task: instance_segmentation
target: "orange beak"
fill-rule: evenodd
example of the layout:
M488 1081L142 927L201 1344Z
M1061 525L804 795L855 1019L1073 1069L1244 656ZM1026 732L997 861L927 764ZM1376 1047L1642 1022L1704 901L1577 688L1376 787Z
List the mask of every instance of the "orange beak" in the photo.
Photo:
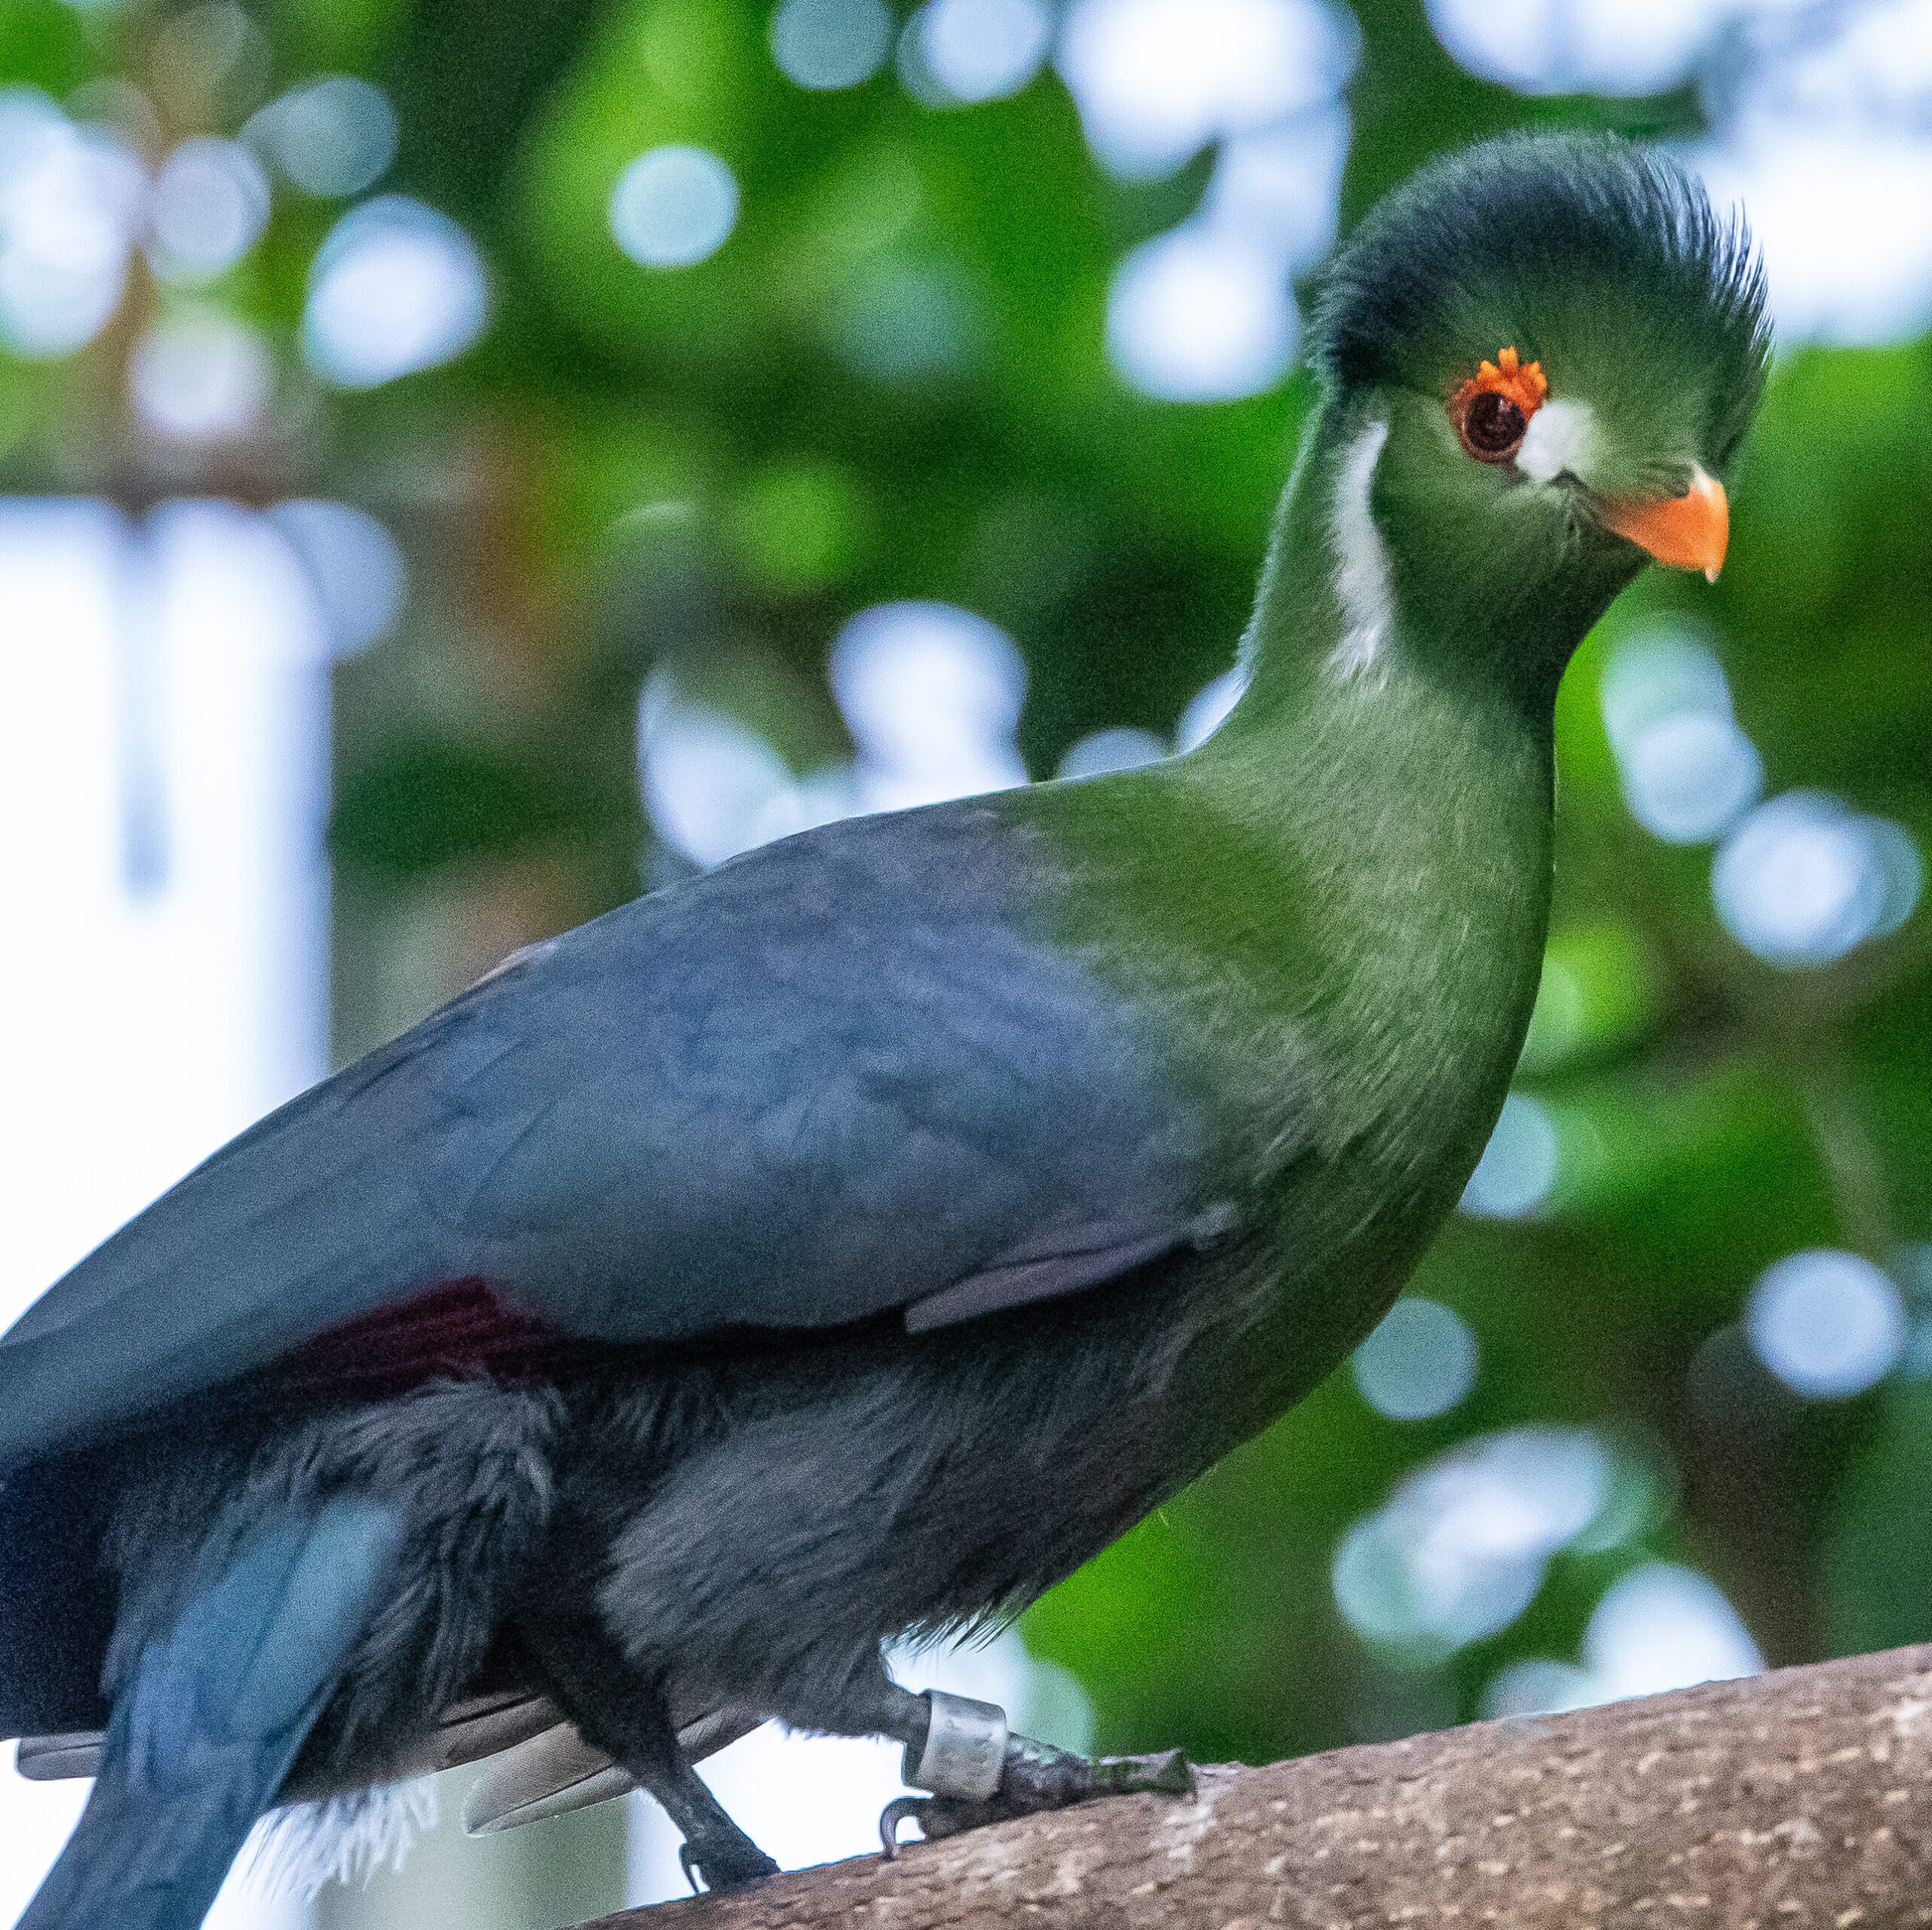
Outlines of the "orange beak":
M1670 567L1702 570L1709 581L1716 581L1727 553L1728 536L1728 502L1722 485L1694 463L1691 484L1684 496L1657 502L1613 498L1604 505L1600 515L1604 527L1638 546L1658 561Z

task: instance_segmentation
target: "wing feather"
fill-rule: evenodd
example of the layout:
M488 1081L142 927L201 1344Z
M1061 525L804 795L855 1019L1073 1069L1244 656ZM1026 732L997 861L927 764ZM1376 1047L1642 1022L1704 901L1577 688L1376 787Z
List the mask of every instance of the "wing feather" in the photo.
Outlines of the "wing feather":
M1054 876L1037 848L1016 858L1013 825L981 804L830 827L786 841L533 948L398 1040L303 1096L232 1142L75 1268L0 1339L0 1469L285 1358L320 1335L453 1280L484 1279L515 1311L578 1341L668 1342L726 1329L820 1327L904 1308L918 1329L1096 1284L1186 1239L1201 1203L1206 1136L1149 1022L1041 931Z

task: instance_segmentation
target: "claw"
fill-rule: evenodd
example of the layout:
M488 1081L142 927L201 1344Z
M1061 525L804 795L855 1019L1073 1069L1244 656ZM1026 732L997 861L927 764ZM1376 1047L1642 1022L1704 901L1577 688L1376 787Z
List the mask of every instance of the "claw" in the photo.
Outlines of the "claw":
M1183 1750L1176 1749L1149 1756L1099 1759L1091 1765L1094 1793L1152 1793L1190 1796L1195 1790L1192 1766Z
M708 1843L688 1839L679 1845L678 1855L681 1868L694 1895L735 1889L777 1872L778 1865L747 1841L742 1844L713 1839Z
M901 1796L887 1806L880 1817L881 1839L887 1858L897 1854L898 1826L909 1818L917 1821L927 1841L938 1841L986 1824L1063 1808L1100 1796L1137 1793L1187 1796L1195 1791L1192 1768L1183 1751L1174 1750L1144 1756L1088 1759L1014 1735L1007 1742L998 1788L990 1795L979 1797L944 1795Z
M919 1820L928 1799L907 1795L894 1799L883 1809L878 1821L883 1853L888 1861L894 1858L900 1846L897 1833L900 1824L908 1818Z

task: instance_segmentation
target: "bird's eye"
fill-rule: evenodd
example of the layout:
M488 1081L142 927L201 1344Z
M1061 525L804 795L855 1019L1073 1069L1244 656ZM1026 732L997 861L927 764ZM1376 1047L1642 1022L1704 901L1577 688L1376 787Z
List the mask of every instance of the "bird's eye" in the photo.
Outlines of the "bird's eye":
M1515 348L1503 349L1494 363L1483 360L1475 376L1460 384L1448 404L1450 416L1465 450L1478 460L1497 465L1513 460L1524 439L1530 419L1546 397L1548 386L1537 362L1521 363Z
M1494 392L1477 395L1464 414L1461 425L1462 439L1472 453L1486 461L1501 461L1511 458L1520 444L1527 429L1527 418L1518 404Z

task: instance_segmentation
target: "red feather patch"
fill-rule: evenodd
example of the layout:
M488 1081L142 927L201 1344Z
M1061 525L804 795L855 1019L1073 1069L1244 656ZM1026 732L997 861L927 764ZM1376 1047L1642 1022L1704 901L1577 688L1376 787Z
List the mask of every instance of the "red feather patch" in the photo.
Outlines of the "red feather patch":
M440 1283L402 1302L349 1320L306 1342L279 1363L275 1377L284 1384L347 1393L395 1392L438 1378L520 1378L554 1365L570 1345L553 1327L509 1307L489 1281L478 1276Z

